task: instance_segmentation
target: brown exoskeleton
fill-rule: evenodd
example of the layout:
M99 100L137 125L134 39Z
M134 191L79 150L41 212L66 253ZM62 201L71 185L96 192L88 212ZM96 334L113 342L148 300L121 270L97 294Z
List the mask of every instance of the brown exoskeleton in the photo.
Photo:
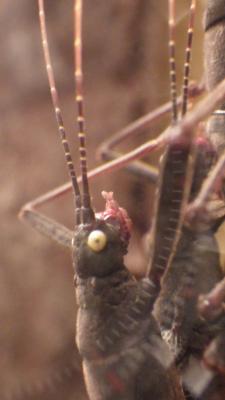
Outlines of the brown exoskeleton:
M186 115L187 107L189 69L195 1L191 2L190 17L182 99L181 118L178 118L178 109L176 97L176 80L174 55L174 1L169 1L170 19L170 47L172 114L172 126L156 139L150 142L118 161L111 163L110 167L135 159L137 155L166 144L161 164L151 242L151 256L145 277L137 282L126 268L122 258L126 254L130 233L130 222L125 211L115 201L111 193L103 193L106 200L106 210L98 215L94 213L90 198L87 173L83 102L83 87L81 25L82 1L76 0L74 9L76 34L75 41L76 69L75 69L78 132L80 143L80 158L82 193L79 188L60 111L57 92L48 48L43 1L39 0L40 19L43 45L53 103L74 193L76 225L74 233L35 211L33 207L46 200L46 196L25 206L21 216L37 229L60 243L72 248L75 273L76 296L79 308L77 323L76 340L78 348L83 360L83 369L88 392L90 399L175 399L179 400L184 398L179 378L173 364L173 357L167 345L162 339L156 318L152 314L154 304L161 289L161 279L165 272L174 279L174 267L177 259L187 256L182 246L184 241L188 240L188 252L193 256L192 246L196 244L184 228L185 212L190 196L194 197L200 185L196 183L196 173L193 180L194 162L196 155L196 148L194 138L198 123L209 115L225 97L225 87L224 82L193 111ZM175 295L175 303L172 302L172 314L175 309L175 323L181 323L179 304L186 314L185 301L178 291ZM188 338L195 319L190 313L190 320L181 324L181 330ZM180 289L188 285L186 280L191 272L187 269L178 274L183 281ZM165 277L159 305L166 287L166 300L170 296ZM197 295L190 291L188 295L195 308L197 301ZM216 276L206 289L209 290L219 278ZM160 323L163 306L158 306L160 310L157 317ZM169 315L169 322L165 320L167 324L174 323L173 316ZM162 333L166 340L165 330L162 326ZM202 163L200 155L196 162ZM194 268L194 274L198 267L198 263ZM199 263L199 252L196 257ZM181 242L176 247L181 236ZM190 222L190 215L186 223Z

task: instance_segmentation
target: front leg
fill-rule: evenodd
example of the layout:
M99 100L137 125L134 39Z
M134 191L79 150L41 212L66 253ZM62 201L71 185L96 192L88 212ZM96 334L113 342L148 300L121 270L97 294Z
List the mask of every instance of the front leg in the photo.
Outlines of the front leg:
M72 244L72 238L73 232L61 224L47 217L41 213L35 210L32 205L32 202L25 205L20 212L19 216L23 221L27 223L37 231L43 235L53 240L62 246L67 247L71 249Z

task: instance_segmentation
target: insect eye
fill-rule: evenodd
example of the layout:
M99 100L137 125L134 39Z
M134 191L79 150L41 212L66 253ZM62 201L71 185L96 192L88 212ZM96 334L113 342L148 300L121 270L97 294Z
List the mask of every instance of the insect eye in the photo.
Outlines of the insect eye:
M87 243L90 249L94 251L94 252L98 252L102 251L105 247L107 242L107 237L105 233L100 230L95 230L91 232L88 237Z

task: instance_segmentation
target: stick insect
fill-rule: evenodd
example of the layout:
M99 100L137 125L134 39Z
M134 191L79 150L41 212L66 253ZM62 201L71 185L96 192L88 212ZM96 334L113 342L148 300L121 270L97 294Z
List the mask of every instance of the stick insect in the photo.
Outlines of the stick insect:
M218 356L218 345L223 343L222 339L224 335L224 313L218 313L209 322L209 318L201 318L206 312L209 299L216 298L215 294L220 292L212 287L222 279L222 272L220 266L219 253L215 237L215 233L224 219L224 199L220 192L223 185L221 177L224 164L224 156L222 156L203 185L200 193L188 209L186 221L178 248L171 267L166 273L157 305L157 312L163 336L170 343L170 347L176 355L177 362L181 369L185 369L185 365L189 363L191 357L202 358L203 352L205 362L207 366L211 365L219 373L203 392L197 395L201 398L224 398L224 380L222 368L223 362L223 356ZM223 12L224 2L212 2L208 1L205 17L205 77L208 90L212 89L224 76L224 68L222 59L224 30L223 25ZM219 109L214 112L207 125L206 135L213 147L207 149L207 146L199 147L196 162L196 170L193 177L191 193L192 199L195 195L214 162L224 151L224 114L222 101ZM200 299L205 299L206 306L201 305L201 312L196 308L198 296L202 293L206 293L212 289L212 295L207 296L201 295ZM182 275L178 274L182 264ZM217 302L222 298L217 294ZM218 361L216 368L216 354ZM205 350L211 341L208 350Z
M72 248L75 277L76 294L79 310L77 325L76 341L83 360L83 369L88 392L90 399L184 399L178 375L173 363L173 348L162 327L162 334L166 340L162 339L157 321L153 314L153 307L159 295L166 287L164 275L174 277L173 267L175 260L183 254L182 243L187 237L184 225L193 220L193 206L187 207L190 198L195 197L200 185L196 183L194 160L200 163L195 141L198 124L217 108L225 98L225 86L224 81L204 100L198 104L194 110L187 114L190 56L195 8L195 1L191 1L183 89L181 100L181 118L178 114L176 90L174 27L174 1L169 0L171 93L172 107L172 117L171 126L158 137L125 156L108 164L104 169L122 165L155 149L166 146L160 166L153 224L151 238L151 255L145 278L136 281L123 265L123 257L126 253L130 234L130 221L125 211L118 206L111 193L103 193L106 203L106 210L98 215L94 213L90 198L87 169L83 101L82 40L81 36L82 24L82 1L75 1L74 13L75 23L75 71L78 132L82 189L81 193L75 172L62 118L48 46L43 0L39 0L39 10L43 45L47 70L52 98L69 174L71 178L75 203L76 228L74 233L39 213L34 208L55 195L48 194L24 206L21 216L36 229L67 247ZM178 302L185 306L181 295L177 293L172 309L178 310L175 323L180 323ZM182 331L191 330L195 317L191 316L190 326L182 325ZM197 295L190 294L195 308L197 301ZM160 324L163 306L161 306L157 318ZM189 271L184 272L183 277L185 286ZM173 316L169 315L169 324L173 323ZM166 288L166 297L171 295Z

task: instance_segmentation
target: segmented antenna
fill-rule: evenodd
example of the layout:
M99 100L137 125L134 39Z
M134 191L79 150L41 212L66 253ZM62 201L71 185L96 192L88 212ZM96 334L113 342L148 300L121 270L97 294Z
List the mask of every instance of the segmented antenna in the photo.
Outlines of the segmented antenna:
M91 208L91 204L89 187L87 175L87 166L86 143L85 123L84 114L83 85L83 79L82 56L82 16L83 4L82 0L74 0L74 30L75 34L74 43L74 48L75 68L74 72L76 91L77 114L78 136L79 142L80 164L83 192L83 197L82 201L83 207L83 219L86 222L90 221L94 219L94 214Z
M60 108L58 94L55 83L55 79L50 56L47 34L45 13L44 8L44 0L38 0L39 10L40 27L41 31L42 43L44 54L47 73L50 89L52 101L54 108L57 123L60 136L64 151L68 172L72 182L73 191L75 196L76 216L76 224L80 224L80 218L81 200L79 187L77 181L74 165L72 159L68 141L63 121L61 110Z
M191 54L193 35L194 20L195 16L196 5L196 1L192 0L191 3L190 10L188 27L187 42L185 53L184 73L183 82L182 98L181 115L183 116L186 114L188 102L188 88L189 82L190 68Z
M178 114L177 103L177 91L176 72L175 51L175 0L168 0L169 12L169 53L170 75L170 88L172 107L172 124L176 123Z

